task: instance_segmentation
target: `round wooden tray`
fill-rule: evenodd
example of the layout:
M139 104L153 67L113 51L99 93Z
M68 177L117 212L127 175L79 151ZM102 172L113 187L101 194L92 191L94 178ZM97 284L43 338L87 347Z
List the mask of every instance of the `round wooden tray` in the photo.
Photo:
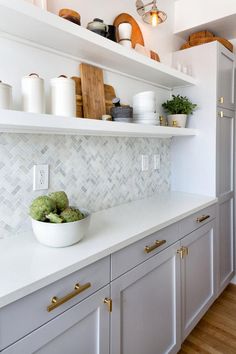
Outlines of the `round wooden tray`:
M141 46L145 46L143 36L139 26L135 19L130 15L126 13L121 13L123 14L118 15L114 21L113 25L117 27L116 28L122 23L127 22L131 24L132 26L132 36L131 34L132 47L135 48L135 46L137 43L143 45ZM119 34L117 29L117 38L119 42Z

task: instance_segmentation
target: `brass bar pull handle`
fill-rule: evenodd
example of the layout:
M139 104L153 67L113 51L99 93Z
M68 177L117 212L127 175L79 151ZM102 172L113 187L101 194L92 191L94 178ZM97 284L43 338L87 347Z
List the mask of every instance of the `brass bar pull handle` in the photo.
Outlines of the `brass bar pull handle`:
M210 215L204 215L202 216L197 218L196 221L198 223L200 223L210 218Z
M185 256L188 256L189 252L189 251L188 247L184 247L182 246L181 248L177 250L177 254L179 254L182 260Z
M91 287L91 283L87 283L83 285L81 285L78 283L77 285L76 283L74 290L70 293L64 297L59 299L57 297L53 297L51 301L51 304L47 307L47 311L50 312L63 304L70 300L84 291Z
M181 248L177 250L177 254L179 254L182 260L184 257L184 250L182 246Z
M224 118L224 113L225 112L221 111L219 113L220 118Z
M159 247L160 247L166 243L166 240L159 240L155 241L154 245L150 246L146 246L144 250L146 254L150 253Z
M219 98L219 102L220 104L224 104L224 97L223 96Z
M108 307L108 310L111 314L112 310L112 304L113 306L112 299L110 298L105 298L104 301L104 305L105 303Z

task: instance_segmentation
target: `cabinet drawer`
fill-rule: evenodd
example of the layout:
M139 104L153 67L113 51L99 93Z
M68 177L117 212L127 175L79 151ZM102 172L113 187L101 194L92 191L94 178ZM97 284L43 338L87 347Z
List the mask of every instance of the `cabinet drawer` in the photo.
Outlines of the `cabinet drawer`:
M148 259L152 256L158 253L172 244L176 242L179 238L179 229L178 222L172 225L149 236L115 253L111 257L111 276L112 280L118 277L131 269L137 265Z
M215 205L205 208L198 212L191 215L180 222L180 229L181 237L183 237L188 234L192 232L215 218L216 218L216 203Z
M8 305L0 310L0 351L11 344L57 316L69 308L78 303L96 291L109 283L110 277L110 259L107 257L70 275L43 288L13 303ZM48 313L47 308L51 303L52 297L68 300ZM68 295L73 294L75 287L79 282L82 291L71 299ZM84 290L82 286L89 283L92 285Z

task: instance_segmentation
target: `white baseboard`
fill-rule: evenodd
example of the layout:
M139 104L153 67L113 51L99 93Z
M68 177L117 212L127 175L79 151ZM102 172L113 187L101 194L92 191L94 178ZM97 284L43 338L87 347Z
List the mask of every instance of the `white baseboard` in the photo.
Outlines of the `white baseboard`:
M236 276L233 276L235 277L231 280L231 284L232 283L236 285Z

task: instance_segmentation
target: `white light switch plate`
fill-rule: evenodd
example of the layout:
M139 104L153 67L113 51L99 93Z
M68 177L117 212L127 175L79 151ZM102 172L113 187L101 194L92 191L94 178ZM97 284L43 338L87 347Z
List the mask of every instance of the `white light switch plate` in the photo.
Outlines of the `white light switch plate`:
M156 155L158 154L154 155L153 156L153 164L154 170L160 170L161 161L160 156L161 155Z
M35 191L40 190L44 190L48 189L49 185L49 166L45 164L46 165L34 165L33 172L33 190Z
M144 171L148 171L149 169L149 159L148 155L141 155L141 170Z

